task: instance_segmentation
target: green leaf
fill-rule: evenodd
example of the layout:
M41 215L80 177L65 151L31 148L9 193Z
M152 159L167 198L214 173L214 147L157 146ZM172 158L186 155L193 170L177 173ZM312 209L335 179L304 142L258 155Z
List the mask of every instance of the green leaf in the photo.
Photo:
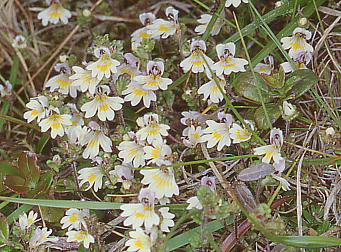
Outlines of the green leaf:
M36 183L35 192L35 196L48 190L50 187L53 181L54 172L47 171L41 175L39 180L37 184Z
M36 150L37 153L41 154L44 148L48 142L50 138L50 135L47 134L43 134L40 139L37 145Z
M293 72L294 73L289 74L288 79L285 84L285 88L287 92L287 96L298 98L306 92L313 86L317 83L318 79L314 72L308 69L301 69Z
M263 107L258 107L260 108L257 108L254 115L254 119L259 129L268 129L271 127L270 126L267 120L264 112ZM281 115L281 111L279 105L277 104L271 103L273 104L266 104L266 108L269 118L272 123L276 121Z
M36 163L37 159L37 157L35 153L25 151L20 154L18 160L18 164L17 164L20 176L26 179L29 186L29 187L34 188L39 179L40 175L40 169Z
M106 210L119 209L121 205L120 203L108 202L85 201L71 200L56 200L36 199L20 198L6 197L0 196L0 200L7 201L15 203L25 204L39 206L53 207L60 208L74 208L87 209Z
M282 243L286 245L301 248L321 248L341 246L341 239L339 238L330 237L324 236L274 236L271 240Z
M260 75L263 80L266 84L272 88L278 89L283 87L284 84L285 74L281 67L280 69L281 70L277 73L271 75L267 75L263 74Z
M26 184L26 180L20 176L14 175L6 175L4 178L4 185L10 190L14 192L23 194L29 192L29 188Z
M6 243L8 241L9 235L9 226L6 218L1 212L0 215L0 244L2 243Z
M261 103L263 98L264 103L268 103L272 100L270 96L271 89L265 83L259 74L255 73L258 80L259 87L260 91L262 97L259 96L257 86L257 82L254 78L252 74L249 72L246 72L239 74L232 84L237 94L244 97L259 103Z
M0 161L0 192L6 189L6 188L3 183L4 179L5 176L9 174L17 174L10 161L6 160L2 160L4 161Z

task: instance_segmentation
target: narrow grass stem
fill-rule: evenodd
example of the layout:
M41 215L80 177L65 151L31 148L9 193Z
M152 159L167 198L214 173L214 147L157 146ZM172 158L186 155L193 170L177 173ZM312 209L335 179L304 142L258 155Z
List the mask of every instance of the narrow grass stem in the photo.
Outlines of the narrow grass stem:
M254 71L252 66L252 62L249 54L243 37L241 32L237 18L234 12L233 13L234 19L237 27L244 50L248 61L249 63L250 69L254 79L255 80L257 85L256 86L258 94L261 100L262 107L264 111L265 116L269 126L272 128L272 124L268 114L266 108L263 97L262 96L261 91L259 86L259 82L257 77Z

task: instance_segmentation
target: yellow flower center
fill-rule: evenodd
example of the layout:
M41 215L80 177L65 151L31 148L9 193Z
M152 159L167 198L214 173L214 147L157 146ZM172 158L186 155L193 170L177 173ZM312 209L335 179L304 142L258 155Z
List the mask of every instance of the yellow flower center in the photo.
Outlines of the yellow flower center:
M78 218L77 219L77 214L75 213L71 213L73 214L69 217L69 221L72 223L76 222Z
M88 178L88 182L93 182L97 177L97 176L95 173L91 173L89 177Z

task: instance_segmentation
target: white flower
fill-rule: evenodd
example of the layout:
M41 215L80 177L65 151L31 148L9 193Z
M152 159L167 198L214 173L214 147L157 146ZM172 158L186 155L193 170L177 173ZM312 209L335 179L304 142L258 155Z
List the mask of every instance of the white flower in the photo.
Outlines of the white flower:
M66 232L67 238L67 242L79 242L80 244L82 241L85 248L89 248L90 244L95 242L94 237L86 231L82 230L78 230L80 231L70 231Z
M151 252L152 244L150 237L141 229L139 228L134 231L129 232L129 236L133 239L130 239L124 244L129 247L127 250L129 252L133 251L142 252Z
M14 39L12 43L12 45L14 48L18 48L22 49L27 47L27 41L25 37L21 35L17 35Z
M207 26L209 23L212 17L212 15L208 14L204 14L202 15L201 15L200 19L196 20L202 25L198 25L195 29L195 32L199 34L200 35L205 33ZM214 36L219 34L219 33L221 29L224 24L224 20L219 17L218 17L211 30L210 35ZM223 11L220 15L224 17L224 12Z
M79 230L83 228L87 228L87 226L86 222L84 218L89 217L89 213L88 210L85 210L81 209L81 210L74 208L70 208L65 212L65 216L61 219L60 223L62 224L62 229L68 228L68 230L74 229Z
M252 133L247 130L249 129L243 128L238 124L237 123L233 123L231 128L230 131L230 136L232 140L233 138L233 143L239 143L247 141L251 138L252 134ZM249 124L251 128L252 130L253 128L253 124L246 120L244 121Z
M234 7L238 7L241 3L241 2L248 3L248 0L227 0L225 4L225 7L230 7L232 4Z
M124 63L117 67L117 72L115 75L116 79L117 78L121 75L127 75L132 79L141 73L138 69L139 69L139 65L140 63L138 58L136 57L131 53L126 53L125 52L124 57L126 63Z
M326 132L326 135L333 136L334 136L336 132L335 131L333 127L328 127L325 132Z
M207 144L207 148L211 148L218 144L217 150L219 151L225 146L230 146L231 144L230 131L230 126L232 122L232 118L231 117L231 122L228 122L218 123L212 120L210 120L206 121L206 122L208 126L209 127L204 130L205 135L201 138L206 142L208 142Z
M168 19L168 21L163 19L159 19L155 20L152 24L147 26L148 32L149 33L151 34L153 38L157 38L161 36L161 38L167 38L170 36L175 34L178 29L180 29L180 27L178 23L178 11L172 7L168 7L165 12Z
M290 183L284 178L275 174L272 174L272 177L277 180L281 183L281 186L284 191L286 191L290 190Z
M205 55L206 49L206 45L204 41L202 40L193 40L191 44L191 55L185 59L180 63L180 65L185 73L189 71L190 69L193 73L197 73L206 71L206 73L209 77L211 75L208 66L212 68L212 67L214 63L212 59Z
M114 111L118 111L118 110L122 109L122 103L124 103L124 100L120 97L110 97L106 95L108 94L110 90L108 86L100 86L102 87L96 94L93 100L84 104L81 108L81 111L86 112L85 114L85 118L91 118L97 113L98 118L102 121L106 121L107 120L111 121L113 120L115 115Z
M175 216L175 215L169 212L169 207L163 207L159 209L160 213L161 213L162 219L160 223L160 230L164 232L170 232L169 227L173 227L174 225L174 221L172 220Z
M310 52L301 50L296 50L292 57L295 65L300 69L307 69L307 65L309 64L312 59L312 55ZM286 73L288 73L293 72L294 70L289 62L285 62L279 65L284 69L282 70Z
M187 127L185 128L182 133L183 136L188 136L188 133L191 125L194 125L200 118L204 118L201 115L201 113L196 111L185 111L180 114L184 117L180 119L181 124L182 124L189 127Z
M126 90L122 91L122 94L127 96L124 97L124 101L130 101L132 106L136 106L143 98L144 107L148 108L150 107L151 101L156 101L156 95L153 91L145 89L143 86L135 81L131 81L128 85Z
M71 94L69 95L73 98L77 97L77 93L78 87L72 86L72 81L69 77L69 74L63 73L63 72L53 77L46 82L45 87L49 87L51 92L55 91L56 90L61 93L64 94Z
M271 128L270 135L270 143L276 147L280 149L283 144L283 134L282 130L281 130L277 128L273 128L272 130Z
M31 236L29 242L29 246L34 249L39 247L41 245L46 242L54 242L58 241L58 237L48 237L51 235L52 231L52 229L48 230L45 226L44 228L37 227Z
M295 112L295 110L292 104L291 104L286 101L284 101L282 106L283 108L284 113L286 116L290 116L294 114Z
M131 224L134 229L141 227L143 224L147 230L151 229L153 225L159 225L160 221L160 220L159 216L155 213L154 208L155 207L149 204L140 203L137 203L133 204L121 204L120 209L124 211L121 214L121 216L129 218L125 219L123 224L126 226L130 226Z
M139 18L144 27L140 28L132 33L131 35L132 39L131 38L132 42L136 42L138 43L142 41L144 39L149 39L153 36L152 35L148 29L147 26L153 23L156 18L154 14L152 13L143 13L139 15Z
M207 83L201 86L198 90L198 94L203 94L204 96L204 100L210 99L208 100L213 103L218 103L223 100L224 97L221 91L221 90L225 93L226 93L225 86L226 86L226 82L224 79L218 78L217 79L218 85L216 82L214 79L212 79ZM221 88L222 89L219 89L218 84Z
M298 50L301 51L306 51L311 53L313 52L313 48L306 40L310 39L312 35L311 32L303 28L297 27L293 32L293 33L292 37L285 37L281 39L282 44L284 49L290 49L289 52L289 57L293 57Z
M70 143L77 144L79 143L79 140L83 132L82 127L84 124L83 116L82 113L79 112L75 104L67 104L68 107L70 107L72 112L73 112L71 120L72 124L66 128L66 133L69 139Z
M218 44L216 47L217 54L220 61L216 63L212 66L212 70L215 70L217 75L219 76L223 74L228 75L232 73L233 72L244 72L246 71L244 67L244 66L248 64L248 61L244 59L238 58L234 58L235 52L235 44L233 43L228 43L224 44Z
M58 135L62 137L64 134L66 126L68 126L72 124L71 119L71 115L67 115L67 114L60 115L59 109L53 107L50 111L50 115L45 119L42 120L39 124L40 127L42 132L45 132L51 128L51 137L54 139Z
M203 133L204 133L201 127L201 126L196 127L193 125L192 124L190 128L189 126L189 129L187 133L187 137L183 140L183 142L187 147L194 148L197 144L205 142L205 141L203 138Z
M145 153L144 157L146 160L150 160L148 163L148 164L153 163L159 166L167 164L170 164L169 158L171 157L172 151L170 147L166 144L162 142L155 142L154 141L153 146L145 146L143 149Z
M94 51L95 56L100 59L95 62L91 63L87 65L86 70L91 70L92 72L92 77L97 77L98 80L102 80L104 76L108 79L111 75L111 73L115 73L117 72L117 68L120 64L120 62L111 58L111 56L110 52L108 48L101 46L103 47L96 48Z
M162 78L161 76L163 75L164 71L164 63L161 61L149 61L147 65L147 76L143 75L141 75L134 77L134 81L135 81L143 86L142 87L146 90L152 90L154 91L160 89L165 91L172 82L172 80L168 78Z
M85 183L87 182L90 185L84 190L88 190L92 187L93 187L95 192L102 188L102 179L104 175L100 167L90 167L88 168L84 168L78 171L79 174L78 179L81 180L79 184L79 186L81 186Z
M35 119L36 117L38 122L40 122L46 115L46 108L48 105L48 99L44 96L37 96L39 97L31 98L29 103L26 104L26 107L33 110L25 112L23 116L28 122L29 123Z
M173 193L175 195L179 195L179 189L177 184L175 180L173 169L172 167L166 167L168 168L160 169L150 169L140 170L140 173L144 175L144 177L141 182L142 184L149 185L148 188L156 194L156 198L160 199L164 197L164 196L168 197L172 197Z
M145 165L144 152L143 145L140 143L136 141L122 141L117 148L120 152L118 154L120 158L123 158L125 164L126 163L130 163L130 161L133 165L133 167L137 168Z
M136 134L142 141L145 140L150 144L151 144L155 141L160 142L162 142L162 136L167 136L168 132L167 131L171 128L167 125L163 124L159 124L159 119L157 114L151 114L146 114L143 118L144 125L140 125L138 126L143 127L139 130L138 130ZM139 124L140 119L137 119L138 124Z
M38 218L38 213L33 212L35 211L30 211L28 215L25 214L27 213L23 213L23 214L19 216L19 225L22 230L28 229L31 225L38 221L37 216Z
M185 202L189 203L189 204L186 209L189 210L195 208L199 209L199 210L203 209L203 207L200 202L198 197L196 196L194 196L190 198Z
M80 140L80 144L83 145L87 145L87 146L83 153L83 158L93 158L98 155L99 151L99 146L101 146L104 151L107 152L112 152L111 145L112 147L112 142L110 138L105 135L98 124L94 122L90 122L89 125L91 123L95 126L91 128L93 129L87 129L88 131Z
M4 85L1 85L0 83L0 97L10 96L12 93L12 85L9 81L5 81Z
M79 89L83 92L89 91L90 94L93 95L95 94L96 87L99 83L101 81L94 77L92 77L92 71L88 70L84 70L83 68L77 66L73 66L72 69L75 73L68 78L73 81L72 82L71 86L79 87Z
M263 74L270 75L274 67L274 63L273 56L266 56L264 59L265 64L263 63L259 63L255 66L254 71L258 73Z
M50 22L54 24L56 24L60 21L67 25L68 21L68 20L72 15L70 11L64 8L63 8L61 4L55 2L46 9L42 10L44 11L39 12L38 17L39 21L41 18L43 26L45 26Z
M271 159L273 159L275 163L279 163L282 158L281 157L280 148L277 147L273 145L268 145L264 146L258 147L254 149L254 154L257 155L261 155L265 154L266 155L262 158L262 162L266 163L270 163L271 161Z
M114 169L115 170L110 171L109 174L116 177L117 178L117 182L121 182L123 183L133 179L133 174L132 165L131 163L127 164L128 163L122 163L122 165L116 165Z

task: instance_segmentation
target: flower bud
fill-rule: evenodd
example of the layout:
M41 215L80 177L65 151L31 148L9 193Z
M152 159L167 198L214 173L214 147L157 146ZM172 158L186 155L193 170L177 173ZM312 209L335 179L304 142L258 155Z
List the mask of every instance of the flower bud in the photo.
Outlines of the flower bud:
M327 136L333 137L335 135L335 131L333 127L330 127L325 130L327 131L325 131Z
M276 9L277 8L283 5L283 1L277 1L275 4Z
M298 20L298 25L301 27L305 27L306 26L308 22L307 18L303 17Z
M59 57L59 61L63 63L65 63L67 61L68 57L67 55L60 55Z
M87 9L84 9L82 13L84 17L90 17L91 15L91 11Z
M288 120L292 120L299 115L294 105L286 101L284 101L282 105L282 115L283 119Z

